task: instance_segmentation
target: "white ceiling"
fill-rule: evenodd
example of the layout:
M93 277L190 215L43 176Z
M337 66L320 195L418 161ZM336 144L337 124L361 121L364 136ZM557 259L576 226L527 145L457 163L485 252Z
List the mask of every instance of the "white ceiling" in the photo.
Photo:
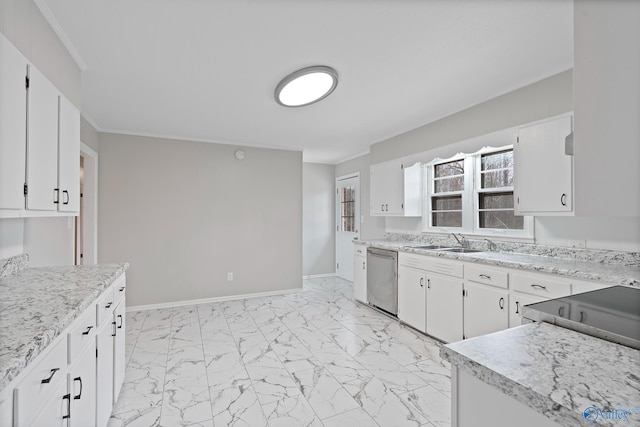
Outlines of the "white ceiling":
M36 0L82 67L82 113L97 126L98 130L251 146L303 150L304 162L335 163L367 152L370 145L572 67L573 61L573 1L567 0L127 0ZM340 80L334 93L317 104L293 109L279 106L272 96L278 81L295 70L313 65L328 65L338 70Z

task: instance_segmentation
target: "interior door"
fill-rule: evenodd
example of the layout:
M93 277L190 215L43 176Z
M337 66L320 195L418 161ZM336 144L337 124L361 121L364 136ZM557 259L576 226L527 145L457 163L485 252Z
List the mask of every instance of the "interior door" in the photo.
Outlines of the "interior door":
M346 280L353 281L353 240L359 238L360 199L359 194L359 175L352 175L350 176L338 178L336 184L336 275Z

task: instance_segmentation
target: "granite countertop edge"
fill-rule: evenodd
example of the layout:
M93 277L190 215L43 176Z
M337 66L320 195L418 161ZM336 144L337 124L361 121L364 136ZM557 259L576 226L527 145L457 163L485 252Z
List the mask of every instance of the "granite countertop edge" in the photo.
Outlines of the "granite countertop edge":
M19 348L15 354L0 362L0 392L4 389L48 347L54 340L58 338L65 329L73 323L100 295L107 288L128 269L129 263L121 263L117 264L108 264L100 265L101 268L111 268L111 274L100 282L91 283L96 285L86 290L87 294L81 303L61 315L59 320L47 326L45 330L40 332L27 344ZM68 267L53 267L25 268L21 273L37 270L41 274L46 274L47 270L54 272L63 268L74 269L73 265ZM5 281L11 281L12 276L1 279ZM84 269L89 269L93 266L85 266ZM0 320L4 320L1 313Z
M639 384L633 369L640 361L640 351L546 323L533 323L442 346L440 350L441 357L460 369L564 427L583 426L585 422L583 412L589 404L605 409L609 406L621 405L640 406L640 396L633 396ZM615 426L615 420L599 420L598 425ZM496 346L503 349L508 348L508 357L496 350ZM585 376L585 365L594 370Z
M355 244L416 254L500 267L520 269L524 271L551 274L573 278L608 283L606 284L640 287L640 270L632 267L621 267L620 270L637 270L638 274L616 274L606 270L612 268L613 264L601 264L539 255L492 251L486 251L471 253L457 253L408 247L409 242L388 241L380 240L360 240L354 242ZM547 265L551 263L555 265Z

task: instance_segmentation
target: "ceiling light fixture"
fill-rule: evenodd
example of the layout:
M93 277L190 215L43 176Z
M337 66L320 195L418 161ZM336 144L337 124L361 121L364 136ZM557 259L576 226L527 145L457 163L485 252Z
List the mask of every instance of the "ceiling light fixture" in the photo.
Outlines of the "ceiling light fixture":
M325 98L334 91L338 82L338 74L333 68L325 66L312 66L297 71L287 76L277 86L275 92L275 98L277 103L283 106L290 107L298 107L312 104Z

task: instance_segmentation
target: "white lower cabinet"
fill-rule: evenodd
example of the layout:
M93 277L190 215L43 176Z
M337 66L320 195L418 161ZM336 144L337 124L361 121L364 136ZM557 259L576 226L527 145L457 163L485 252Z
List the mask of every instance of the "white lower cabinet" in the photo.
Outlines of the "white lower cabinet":
M455 278L433 274L428 276L427 280L426 303L426 333L447 343L463 340L463 280L459 278Z
M509 327L513 327L522 325L522 307L526 305L544 301L544 298L515 292L510 295L509 312Z
M70 400L69 427L84 427L95 426L96 400L96 364L95 349L91 346L87 346L84 351L70 371L68 378Z
M425 272L413 268L400 265L398 269L398 319L422 332L426 332L426 284L427 280Z
M509 296L507 290L479 284L465 282L464 287L465 291L464 298L464 338L470 338L502 330L507 329L509 324L508 309L508 302Z
M53 394L53 396L42 408L35 419L31 424L23 424L32 427L67 427L71 409L71 395L67 391L67 383L63 381L58 387Z
M108 422L113 406L114 384L114 352L115 322L112 317L108 317L100 324L96 338L97 350L97 381L96 396L97 400L96 415L96 426L106 426Z
M11 385L0 393L0 427L106 427L114 404L117 399L124 379L125 365L125 279L124 274L97 298L96 302L86 310L16 378Z
M353 284L354 298L359 301L366 304L367 302L367 268L366 247L361 245L354 245L354 262L353 277L354 281Z

